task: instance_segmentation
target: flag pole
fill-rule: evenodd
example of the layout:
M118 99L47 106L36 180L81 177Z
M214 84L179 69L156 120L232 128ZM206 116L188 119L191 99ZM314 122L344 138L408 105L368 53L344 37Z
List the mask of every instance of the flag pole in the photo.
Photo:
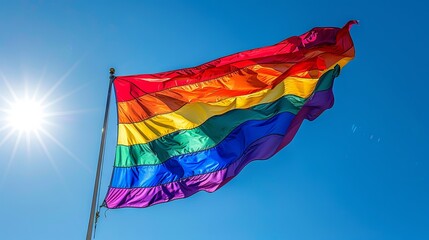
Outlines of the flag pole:
M103 124L101 140L99 154L95 180L93 194L91 209L88 225L86 240L92 240L92 231L93 233L95 218L94 220L98 196L100 179L100 175L101 171L104 152L104 147L106 140L106 135L108 124L109 106L111 94L112 85L115 78L114 73L115 75L115 69L111 67L109 71L110 73L110 78L106 103L105 109L104 122Z

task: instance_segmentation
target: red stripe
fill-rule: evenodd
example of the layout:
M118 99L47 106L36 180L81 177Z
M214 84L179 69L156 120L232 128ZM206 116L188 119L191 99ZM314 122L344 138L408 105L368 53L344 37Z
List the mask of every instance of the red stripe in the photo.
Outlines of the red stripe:
M120 76L115 79L116 98L118 102L127 101L144 95L148 93L152 93L175 87L187 85L204 81L220 77L244 67L258 64L271 63L280 57L287 60L281 62L286 62L295 63L304 61L310 58L314 55L320 54L320 51L333 53L340 52L353 46L349 31L350 26L357 22L351 21L342 28L315 28L308 32L300 36L291 37L275 45L246 51L241 52L214 60L196 67L177 70L154 74L144 74L128 76Z

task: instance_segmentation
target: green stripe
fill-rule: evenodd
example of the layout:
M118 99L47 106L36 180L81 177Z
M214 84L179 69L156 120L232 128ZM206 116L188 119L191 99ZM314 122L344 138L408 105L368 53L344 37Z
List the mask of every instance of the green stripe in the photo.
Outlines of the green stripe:
M307 99L292 95L287 95L274 102L270 103L261 104L248 109L238 109L230 111L222 115L212 117L198 127L193 129L180 131L164 136L158 139L145 144L140 144L129 146L118 145L116 150L115 167L129 167L141 165L152 165L159 164L174 156L200 151L216 146L219 143L232 131L241 124L250 120L262 120L270 118L282 112L290 112L296 115ZM315 91L322 91L328 89L332 86L333 80L338 74L339 67L325 73L320 79Z
M328 89L332 87L333 85L334 79L339 76L341 69L339 65L337 65L332 69L330 70L325 73L320 77L315 89L315 92L319 91L323 91Z

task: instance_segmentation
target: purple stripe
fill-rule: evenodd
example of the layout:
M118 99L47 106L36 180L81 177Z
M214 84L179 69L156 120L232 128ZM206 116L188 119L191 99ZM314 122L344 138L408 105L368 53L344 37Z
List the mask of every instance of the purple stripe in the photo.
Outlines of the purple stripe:
M226 168L212 173L200 175L188 178L187 179L159 186L146 188L133 188L129 189L115 188L110 188L105 201L108 208L137 207L147 207L152 205L177 199L185 198L192 195L197 192L203 190L209 192L213 192L225 184L234 177L250 162L257 159L267 159L277 152L276 147L282 142L283 136L279 135L271 135L254 142L246 151L239 160L235 162Z
M331 108L334 103L334 96L331 88L323 91L316 92L314 96L308 101L305 104L301 109L296 116L292 121L282 142L278 147L277 151L281 150L284 147L290 143L296 134L304 119L312 121L314 120L324 111Z
M316 118L325 110L332 107L334 99L331 88L329 90L317 92L303 107L294 119L289 127L285 136L277 135L270 135L256 141L248 147L242 156L235 162L224 169L211 173L195 176L175 182L153 187L143 188L109 188L105 201L106 207L111 208L136 207L140 208L174 200L188 197L199 191L213 192L225 184L234 177L249 163L254 160L269 158L289 143L295 135L299 127L304 119L313 120Z

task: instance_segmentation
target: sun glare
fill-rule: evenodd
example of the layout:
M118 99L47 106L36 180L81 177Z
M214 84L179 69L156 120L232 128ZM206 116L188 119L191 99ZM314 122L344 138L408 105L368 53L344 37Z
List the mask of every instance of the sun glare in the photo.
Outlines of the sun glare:
M14 161L16 155L26 148L27 160L33 160L33 156L32 151L42 151L61 179L61 173L57 166L58 158L53 157L50 149L59 148L88 171L89 167L66 146L57 138L58 132L63 126L60 120L65 117L69 118L74 115L88 110L65 111L63 106L59 105L61 101L71 96L80 90L84 85L68 91L59 91L59 87L78 64L78 61L62 76L47 89L43 88L40 84L44 81L49 81L45 77L45 72L43 72L39 80L32 86L28 85L29 81L25 79L14 86L10 84L5 75L0 71L0 107L0 146L5 152L10 151L9 159L5 160L3 155L1 160L7 162L6 167L0 170L0 187L6 179L10 168L15 162L23 163L20 161ZM58 112L54 109L62 109ZM22 154L18 157L25 157Z
M8 120L9 124L14 130L27 132L36 131L40 130L43 124L44 120L44 116L43 107L41 103L34 100L22 100L11 104L10 108L8 112Z

